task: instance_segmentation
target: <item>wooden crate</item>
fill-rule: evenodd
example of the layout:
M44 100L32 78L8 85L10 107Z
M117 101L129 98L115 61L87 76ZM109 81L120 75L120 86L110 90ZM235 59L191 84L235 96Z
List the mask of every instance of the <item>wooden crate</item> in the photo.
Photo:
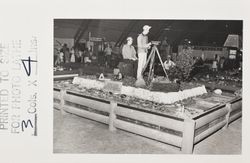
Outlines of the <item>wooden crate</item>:
M62 113L68 112L109 125L109 130L114 132L117 128L140 135L168 144L179 147L183 153L192 154L194 145L218 130L222 128L226 128L230 122L241 116L241 105L242 99L240 98L235 99L224 104L218 105L198 116L190 118L182 118L149 111L141 108L129 106L116 102L89 96L73 91L61 89L59 94L58 89L54 89L54 99L60 99L60 103L56 104L60 109Z

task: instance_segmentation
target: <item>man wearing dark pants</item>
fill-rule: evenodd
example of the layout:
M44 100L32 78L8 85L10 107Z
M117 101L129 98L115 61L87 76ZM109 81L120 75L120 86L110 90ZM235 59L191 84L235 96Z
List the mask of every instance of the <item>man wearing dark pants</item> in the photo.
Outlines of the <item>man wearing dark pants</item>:
M127 43L123 46L122 51L123 58L123 62L127 63L132 65L133 75L135 77L136 77L137 67L137 60L135 48L132 45L133 41L132 37L128 37L127 39Z

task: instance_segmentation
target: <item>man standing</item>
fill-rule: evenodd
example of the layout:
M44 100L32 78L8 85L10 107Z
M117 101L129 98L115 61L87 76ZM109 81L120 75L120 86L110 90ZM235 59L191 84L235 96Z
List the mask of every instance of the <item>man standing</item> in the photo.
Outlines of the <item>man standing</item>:
M148 34L151 27L152 26L144 25L143 27L143 31L137 38L138 54L138 63L137 74L137 78L136 85L139 86L145 85L145 83L143 79L142 73L142 69L143 69L146 63L148 49L150 48L151 44L152 43L148 43L148 38L147 34Z
M123 46L122 50L123 60L125 63L128 63L132 65L133 72L133 76L136 77L137 65L137 60L135 48L132 45L133 41L132 37L128 37L127 39L127 43Z

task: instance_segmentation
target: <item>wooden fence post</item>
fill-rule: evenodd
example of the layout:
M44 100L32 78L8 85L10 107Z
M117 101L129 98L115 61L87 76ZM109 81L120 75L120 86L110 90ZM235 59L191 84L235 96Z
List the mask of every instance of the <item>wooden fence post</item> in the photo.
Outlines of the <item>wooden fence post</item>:
M226 110L227 108L228 112L226 116L226 120L227 122L225 126L224 125L223 129L227 129L229 124L229 120L231 111L231 104L229 103L226 104Z
M194 143L195 129L195 121L191 119L186 118L184 121L184 128L182 140L182 148L181 146L182 153L188 154L192 154L193 152Z
M60 108L59 106L62 115L65 115L66 113L64 109L65 103L64 97L66 93L66 90L65 89L61 89L60 92Z
M116 129L115 125L114 127L114 122L116 118L115 110L117 107L117 103L112 101L110 103L110 107L109 122L109 130L111 131L115 131Z

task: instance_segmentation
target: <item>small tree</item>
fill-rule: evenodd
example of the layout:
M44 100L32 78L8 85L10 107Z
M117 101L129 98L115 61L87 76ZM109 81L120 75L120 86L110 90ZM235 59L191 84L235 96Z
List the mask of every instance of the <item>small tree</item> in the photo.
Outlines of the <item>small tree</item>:
M169 72L169 76L170 80L176 79L180 79L182 81L187 81L189 79L190 73L192 70L194 64L194 60L191 54L193 50L192 50L191 46L184 46L182 50L178 55L176 59L176 66L170 69Z

